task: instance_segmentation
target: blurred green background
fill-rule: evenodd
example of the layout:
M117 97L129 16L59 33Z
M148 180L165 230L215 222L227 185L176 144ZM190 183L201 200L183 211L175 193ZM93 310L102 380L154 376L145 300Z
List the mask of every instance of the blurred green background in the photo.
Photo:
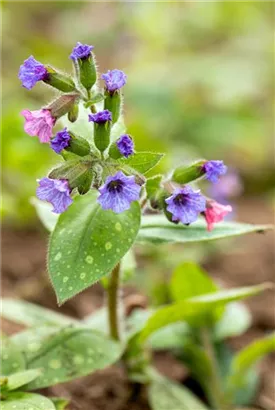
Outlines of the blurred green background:
M240 173L244 184L244 195L261 196L269 200L274 187L273 112L274 82L273 38L274 2L114 2L38 2L15 2L3 1L2 5L3 11L2 69L3 83L2 136L3 194L2 211L5 221L14 224L29 223L34 220L35 213L28 199L35 194L36 179L42 177L56 161L56 157L46 145L24 133L21 112L23 108L36 109L49 102L54 95L52 90L39 84L30 92L21 87L17 75L20 64L31 54L39 61L51 64L68 72L72 69L69 54L77 41L94 45L94 49L101 73L113 68L123 69L128 74L128 83L124 90L125 98L125 116L128 132L134 135L137 149L160 151L168 153L161 169L165 171L181 162L198 158L221 159Z

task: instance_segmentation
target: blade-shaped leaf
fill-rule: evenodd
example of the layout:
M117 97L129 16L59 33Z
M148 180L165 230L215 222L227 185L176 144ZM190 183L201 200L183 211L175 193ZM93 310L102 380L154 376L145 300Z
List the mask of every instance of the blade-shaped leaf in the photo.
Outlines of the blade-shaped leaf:
M51 235L48 258L48 267L53 286L55 290L59 305L96 282L101 278L111 272L116 265L126 253L133 243L138 232L140 224L140 207L138 202L132 202L130 210L117 214L110 210L103 210L97 202L97 192L91 191L85 195L77 197L72 205L60 217L54 231Z
M3 337L1 341L2 344L1 349L1 374L6 376L25 369L26 367L25 360L23 355L20 350L9 338Z
M200 326L205 324L205 315L213 311L214 308L220 308L230 302L243 299L247 297L252 296L272 287L269 283L253 286L220 291L191 298L184 301L172 304L159 309L157 312L151 316L141 333L141 340L145 340L153 332L171 323L174 323L180 321L185 321L192 326Z
M200 268L197 264L190 262L185 262L177 266L172 275L170 285L170 289L172 297L175 301L179 301L184 300L189 298L207 293L215 292L217 289L217 287L213 281L202 268Z
M27 357L27 368L38 368L42 369L43 374L28 385L28 389L34 389L44 387L71 380L86 375L95 371L109 366L118 360L123 351L123 347L118 343L95 331L88 328L80 328L70 327L57 331L40 343L41 347Z
M176 225L170 222L162 216L158 215L150 216L143 216L141 227L136 241L143 243L169 243L176 242L181 243L207 241L241 235L253 232L262 232L269 229L273 229L273 225L256 225L233 222L223 222L216 225L212 232L208 232L206 229L206 225L203 220L199 220L189 226L187 226L180 224Z
M76 323L79 321L64 315L55 312L55 311L30 303L25 301L7 298L2 300L2 310L1 315L5 318L14 322L29 326L41 326L43 325L56 326L66 325Z
M56 409L54 405L51 400L41 395L32 393L16 392L9 394L7 398L1 402L1 409L4 410L54 410Z
M248 373L258 361L264 356L270 353L275 351L275 333L261 339L256 340L236 354L232 362L231 369L227 382L228 389L231 394L236 392L240 388L243 386L246 377Z
M125 165L134 169L139 172L143 174L145 174L159 163L159 161L163 158L164 154L159 153L145 152L139 152L127 158L120 159L119 162L121 165Z
M41 370L39 369L29 369L31 370L27 370L20 372L15 373L8 377L8 389L10 390L14 390L29 383L35 379L40 375L41 375Z
M167 409L176 410L207 410L207 407L194 395L185 387L173 382L166 378L159 375L152 380L149 386L148 392L149 396L149 400L152 410L169 410Z

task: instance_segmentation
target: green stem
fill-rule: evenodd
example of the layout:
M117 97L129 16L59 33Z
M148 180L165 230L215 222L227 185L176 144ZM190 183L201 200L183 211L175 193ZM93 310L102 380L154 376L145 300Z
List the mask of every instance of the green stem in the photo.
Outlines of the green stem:
M119 262L112 271L107 290L107 294L108 298L107 303L108 313L109 327L110 337L116 340L120 340L119 330L118 305L119 280L120 264Z
M210 379L208 382L209 388L207 389L207 393L209 401L213 409L220 410L230 410L231 406L225 401L225 395L221 383L221 377L219 367L213 346L208 328L201 328L201 338L202 344L209 359L211 367L211 374Z

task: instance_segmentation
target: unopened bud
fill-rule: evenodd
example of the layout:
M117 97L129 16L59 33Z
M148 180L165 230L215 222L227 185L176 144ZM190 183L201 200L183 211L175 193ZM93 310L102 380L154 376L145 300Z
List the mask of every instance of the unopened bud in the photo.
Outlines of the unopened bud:
M63 73L57 72L54 68L50 66L46 66L47 72L47 76L43 81L47 84L48 84L57 89L65 93L74 91L75 90L75 86L74 82L71 77Z
M87 58L78 59L80 80L81 84L89 91L96 82L97 76L95 63L92 55L91 55Z
M180 184L185 184L195 180L199 178L204 174L202 170L202 167L205 162L205 160L201 160L189 166L181 166L175 169L175 170L172 176L172 181L176 182Z
M99 151L104 152L109 145L110 141L110 137L112 120L112 115L110 111L106 110L94 114L90 114L89 117L89 121L95 122L94 123L94 141L95 145Z
M77 103L75 104L74 104L72 108L68 113L68 117L69 121L73 123L74 122L77 120L79 112L79 107Z

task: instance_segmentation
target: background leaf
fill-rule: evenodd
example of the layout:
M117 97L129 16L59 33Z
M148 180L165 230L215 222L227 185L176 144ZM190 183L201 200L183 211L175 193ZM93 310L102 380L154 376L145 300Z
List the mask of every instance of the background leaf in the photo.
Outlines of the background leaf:
M4 410L43 410L55 410L55 407L51 400L43 396L38 394L30 393L15 392L8 395L7 399L1 402L1 409Z
M220 291L195 297L163 307L156 311L149 319L141 333L141 339L144 340L153 332L171 323L174 323L180 321L185 321L192 326L200 326L205 325L205 315L213 311L213 309L222 307L230 302L242 299L259 293L262 291L270 288L270 283L259 285Z
M50 398L53 403L54 403L55 407L56 410L64 410L69 403L69 400L68 400L64 398L52 397Z
M206 272L196 264L191 262L185 262L177 266L172 275L170 283L170 290L172 298L176 301L181 301L189 298L207 293L215 292L217 289L217 287L212 279L208 276Z
M109 366L118 360L123 351L122 346L118 343L95 331L88 328L81 328L69 327L58 331L41 341L41 347L33 353L29 353L27 360L27 368L42 368L43 374L28 385L28 389L34 389L49 386L71 380Z
M159 153L147 152L139 152L135 154L134 154L127 158L119 159L119 163L123 165L126 165L130 167L143 174L145 174L159 163L159 161L163 158L164 154Z
M20 372L18 372L13 374L8 377L8 388L9 390L13 390L18 389L18 388L27 384L32 381L36 378L41 374L41 370L37 369L29 369L31 370L27 370Z
M26 367L25 360L23 355L20 350L11 340L6 337L2 337L1 358L1 374L6 376L25 369Z
M194 395L185 387L175 383L164 377L158 375L158 377L154 377L148 388L149 402L153 410L169 410L167 409L176 410L207 410L207 407Z
M219 341L231 337L237 336L243 334L250 326L252 322L252 318L251 314L248 309L243 303L239 302L231 302L226 306L223 314L219 321L216 322L214 330L214 337L216 341Z
M216 225L212 232L208 232L206 229L206 224L203 220L199 220L187 227L187 226L180 224L176 225L169 222L163 215L143 216L141 227L137 239L138 242L145 243L147 242L152 243L168 243L177 242L181 243L206 241L241 235L244 234L254 232L261 232L268 229L273 229L272 225L255 225L232 222L223 222Z
M68 316L63 315L49 309L21 300L20 300L6 298L1 300L2 308L1 315L5 318L14 322L29 326L43 326L41 325L56 326L66 325L71 324L79 322L78 321Z
M138 202L133 202L130 209L120 214L116 214L110 210L103 210L96 200L98 193L91 191L85 195L75 198L74 203L60 217L50 240L48 259L48 267L53 286L55 290L59 304L63 303L70 298L96 282L111 271L131 247L138 232L140 221L140 207Z

